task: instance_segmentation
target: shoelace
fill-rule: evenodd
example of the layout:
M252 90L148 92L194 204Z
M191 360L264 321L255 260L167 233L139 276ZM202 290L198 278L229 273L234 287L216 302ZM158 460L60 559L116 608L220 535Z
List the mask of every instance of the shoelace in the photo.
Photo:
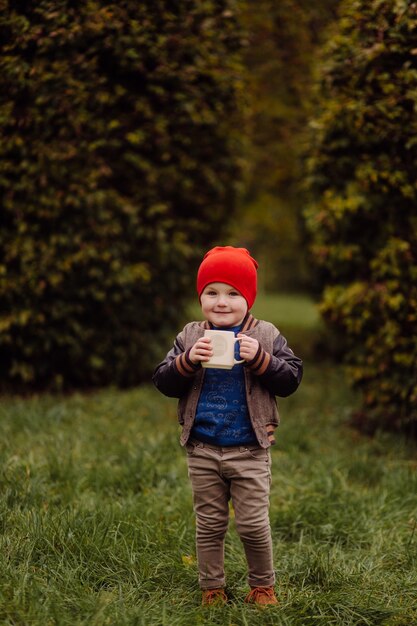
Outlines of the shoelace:
M272 599L274 596L274 592L273 588L263 587L254 587L250 592L247 597L247 601L249 602L253 601L256 602L258 597L259 596L265 596L265 595Z
M205 595L204 599L206 603L211 603L212 601L219 600L226 601L226 597L224 591L222 590L216 589L212 589L214 590L208 590Z

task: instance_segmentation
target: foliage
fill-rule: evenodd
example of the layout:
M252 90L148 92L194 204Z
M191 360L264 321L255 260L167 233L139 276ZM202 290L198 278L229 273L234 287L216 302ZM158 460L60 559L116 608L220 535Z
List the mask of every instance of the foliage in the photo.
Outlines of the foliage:
M343 422L354 400L340 368L309 365L297 394L280 402L282 418L277 444L272 450L271 522L280 606L263 612L243 603L247 589L244 551L231 520L226 547L227 592L232 601L224 608L211 610L200 606L195 553L195 527L185 455L179 445L175 403L146 386L126 391L110 389L84 394L25 399L3 397L0 409L0 517L1 531L0 622L4 624L78 626L188 626L192 624L298 626L410 626L416 623L417 539L415 496L417 485L415 445L388 434L369 439L346 427Z
M313 240L312 252L325 286L322 305L324 316L346 337L351 378L363 392L362 418L369 424L397 427L417 423L417 149L417 130L415 114L417 103L417 4L404 2L352 0L345 3L338 34L328 47L322 67L321 114L313 123L311 186L315 199L307 217Z
M133 384L147 375L166 333L174 327L193 282L193 270L202 250L215 240L233 214L240 166L237 128L242 88L238 55L241 43L234 0L134 1L70 0L8 1L1 15L0 128L0 188L2 207L0 226L0 356L2 381L39 385Z
M319 4L308 0L262 0L255 2L242 3L242 19L249 41L244 49L245 81L247 88L247 101L245 133L247 161L245 194L242 198L240 219L232 231L232 241L247 245L261 262L263 269L261 286L272 292L304 288L309 281L309 272L305 262L301 214L303 199L301 191L302 171L302 157L305 146L305 132L311 104L311 90L316 52L329 24L333 21L338 3L333 0L322 0Z

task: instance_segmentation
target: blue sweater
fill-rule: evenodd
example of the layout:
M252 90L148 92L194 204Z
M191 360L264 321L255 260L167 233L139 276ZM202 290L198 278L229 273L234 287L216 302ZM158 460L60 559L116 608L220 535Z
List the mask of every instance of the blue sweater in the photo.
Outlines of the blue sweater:
M205 369L204 382L198 404L191 437L200 441L220 446L257 445L257 440L251 424L247 408L243 364L235 364L231 370L209 368ZM223 329L232 332L236 335L241 330L241 326ZM236 341L235 352L235 358L239 360L239 345Z

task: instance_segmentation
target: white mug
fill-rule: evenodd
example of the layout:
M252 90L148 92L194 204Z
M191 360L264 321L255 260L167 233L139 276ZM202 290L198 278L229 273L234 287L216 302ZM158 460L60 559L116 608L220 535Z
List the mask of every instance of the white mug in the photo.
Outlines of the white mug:
M236 360L234 356L235 347L235 343L241 339L236 338L232 331L210 330L205 330L204 336L212 338L211 339L213 351L213 355L208 362L202 362L202 367L207 368L232 369L235 364L241 363L245 360Z

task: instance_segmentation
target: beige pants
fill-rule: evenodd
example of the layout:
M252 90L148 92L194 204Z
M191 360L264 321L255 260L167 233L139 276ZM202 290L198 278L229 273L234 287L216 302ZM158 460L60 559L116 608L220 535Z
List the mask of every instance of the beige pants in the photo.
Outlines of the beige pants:
M197 523L196 540L200 587L205 590L225 586L224 561L224 541L229 519L229 502L231 498L235 514L236 527L244 547L249 570L248 581L250 586L272 586L275 581L273 566L271 532L269 518L269 495L271 479L271 466L270 451L257 446L219 447L193 441L186 444L189 476L192 484L194 508Z

